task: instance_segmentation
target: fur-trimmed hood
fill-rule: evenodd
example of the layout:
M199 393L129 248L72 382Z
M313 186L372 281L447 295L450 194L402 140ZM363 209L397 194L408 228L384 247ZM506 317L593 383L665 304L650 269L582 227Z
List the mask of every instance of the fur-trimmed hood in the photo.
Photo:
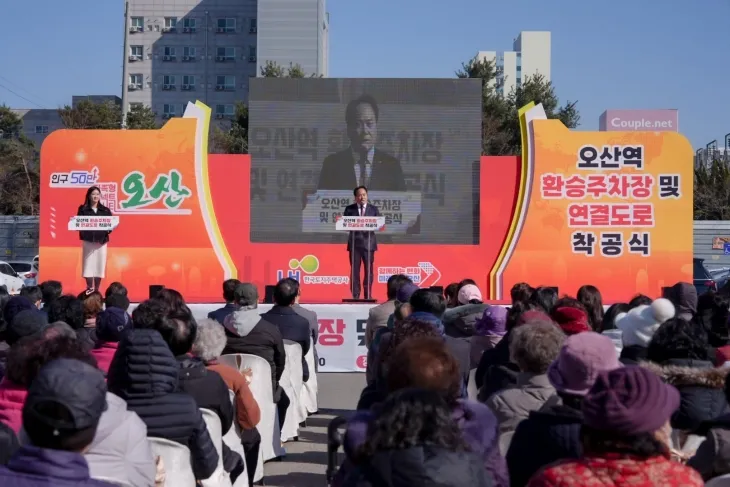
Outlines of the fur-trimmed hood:
M677 387L703 387L713 389L724 389L725 379L730 369L726 367L718 368L713 367L711 363L707 361L686 360L684 361L672 361L675 363L667 363L660 365L650 362L639 362L641 366L655 373L667 383Z

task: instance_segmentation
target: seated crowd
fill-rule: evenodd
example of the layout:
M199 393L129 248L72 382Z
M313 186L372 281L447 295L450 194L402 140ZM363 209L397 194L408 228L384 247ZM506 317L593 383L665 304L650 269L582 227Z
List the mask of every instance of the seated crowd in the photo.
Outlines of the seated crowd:
M496 486L500 487L645 486L695 486L730 473L730 378L729 298L713 291L698 297L693 285L679 282L658 300L640 295L605 310L599 289L584 285L574 296L559 296L556 289L519 283L512 288L510 307L485 304L477 283L469 279L448 286L443 294L418 287L404 275L394 275L387 282L388 301L370 309L365 337L368 354L366 384L343 438L345 458L331 484L344 487ZM258 291L254 285L233 280L222 283L225 306L196 322L181 293L166 288L128 313L130 305L124 285L113 283L106 291L64 296L61 283L50 281L11 297L0 289L0 485L163 485L172 473L154 447L160 439L188 448L192 473L201 482L222 471L230 485L242 478L253 484L263 445L259 427L263 409L253 396L252 371L228 365L225 355L254 354L270 365L271 377L265 377L282 428L293 403L281 381L288 363L284 340L300 344L303 383L316 373L304 358L317 341L317 315L299 305L300 289L297 280L283 279L276 286L273 309L260 314ZM223 436L234 427L241 445L214 445L205 414L216 416Z
M191 475L203 485L251 485L262 458L260 451L262 438L257 428L262 412L249 384L255 379L251 370L235 368L219 359L226 354L249 354L261 357L271 365L271 385L279 416L279 424L283 426L290 401L279 382L286 366L285 339L300 344L303 358L316 339L316 315L298 304L300 290L297 281L285 278L276 285L274 308L260 315L256 287L231 279L222 284L226 306L197 321L179 292L167 288L135 307L130 316L127 289L120 283L111 284L104 295L88 291L76 296L63 293L62 283L50 280L37 287L25 287L18 296L8 296L6 288L0 289L0 485L38 486L43 485L73 486L94 485L157 486L178 484L167 481L180 466L175 462L166 466L162 454L156 454L157 442L184 446L189 450ZM205 414L218 417L221 436L235 428L235 442L216 445ZM304 360L301 364L304 383L312 373ZM269 388L268 374L263 379Z
M730 299L722 293L710 292L698 297L693 284L677 283L659 300L640 295L605 309L600 292L595 286L582 286L574 296L559 296L555 288L516 284L512 289L510 307L484 304L478 285L471 279L449 285L442 294L432 289L419 289L405 276L392 276L388 283L388 301L370 310L365 339L368 348L367 381L354 416L347 422L343 445L346 457L333 479L333 485L348 487L409 485L530 487L615 486L699 486L716 477L730 475L730 378L730 334L728 330Z

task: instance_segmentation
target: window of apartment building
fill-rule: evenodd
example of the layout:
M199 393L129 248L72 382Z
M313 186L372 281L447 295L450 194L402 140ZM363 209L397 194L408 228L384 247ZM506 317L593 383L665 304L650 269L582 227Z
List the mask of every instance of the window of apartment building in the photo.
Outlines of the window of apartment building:
M218 118L229 117L233 117L235 113L234 105L230 104L218 104L215 108L215 113Z
M166 46L165 48L164 46L163 57L163 61L172 61L176 60L176 48L174 47Z
M171 117L176 115L176 108L175 104L164 104L163 107L163 114L166 116Z
M256 33L257 31L257 20L256 18L252 18L249 22L249 32L252 33Z
M195 89L195 83L196 85L195 76L193 75L184 75L182 78L182 89L186 91L191 91Z
M193 18L186 18L184 19L183 20L183 32L189 33L193 33L196 32L197 28L197 19Z
M131 17L131 25L130 23L131 29L129 29L133 31L142 32L144 29L144 17Z
M164 30L167 31L171 31L176 29L177 27L177 17L165 17L164 20Z
M35 128L35 133L38 134L48 134L49 130L49 126L45 125L36 125Z
M186 61L191 61L195 59L196 57L196 48L194 47L184 47L183 50L183 60Z
M130 47L130 60L142 60L143 58L143 46L141 45L133 45L131 46Z
M173 90L175 89L176 81L176 76L174 75L167 75L163 76L163 90Z
M231 61L235 60L235 47L217 47L216 61Z
M234 91L236 84L235 80L235 76L231 75L220 75L216 77L216 90L221 91Z
M256 59L256 46L249 46L249 60L251 61L255 61Z
M221 18L217 20L217 32L222 33L231 33L236 31L236 18Z
M130 87L133 87L133 89L142 89L143 85L143 75L141 74L130 74L129 79L129 83Z

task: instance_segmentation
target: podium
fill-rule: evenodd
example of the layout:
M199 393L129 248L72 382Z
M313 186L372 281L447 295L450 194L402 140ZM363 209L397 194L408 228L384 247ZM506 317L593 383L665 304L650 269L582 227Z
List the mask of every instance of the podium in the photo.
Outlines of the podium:
M68 229L70 231L113 231L119 224L119 216L73 216L69 218Z
M385 226L385 217L381 216L341 216L336 220L335 229L337 231L348 232L348 241L353 249L350 253L351 257L350 282L350 286L351 292L354 288L355 279L359 280L361 275L355 275L355 254L354 250L355 238L351 233L356 232L362 232L366 234L367 248L371 249L371 240L375 231L382 231ZM373 283L368 280L374 278L374 272L371 277L369 273L372 266L372 252L367 252L367 258L365 272L366 277L363 281L364 292L371 288ZM377 301L370 296L368 299L350 298L343 299L343 303L373 303Z

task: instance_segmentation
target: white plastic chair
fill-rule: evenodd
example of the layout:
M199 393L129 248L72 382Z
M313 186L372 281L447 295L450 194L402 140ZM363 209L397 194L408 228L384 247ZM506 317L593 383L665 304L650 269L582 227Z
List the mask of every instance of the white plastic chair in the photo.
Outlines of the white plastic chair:
M709 480L705 483L705 487L730 487L730 474L726 474Z
M161 456L164 462L165 470L166 485L184 487L196 487L196 480L192 468L190 451L186 446L170 440L160 438L148 437L152 452L155 457Z
M478 391L475 380L475 377L477 369L470 369L469 377L467 389L467 393L468 399L476 401L478 395Z
M290 400L290 405L287 412L281 434L281 441L284 442L294 439L298 439L299 424L306 419L306 416L302 417L299 398L300 397L303 383L302 352L301 346L297 343L289 340L284 340L284 345L286 356L286 362L285 369L279 382L286 393Z
M236 420L237 416L236 409L235 393L229 389L230 400L232 401L234 422L232 426L223 438L223 443L227 445L231 450L237 453L242 457L244 464L244 471L236 480L233 484L233 487L249 487L248 476L248 466L246 462L245 452L241 440L241 429ZM259 448L259 459L256 472L253 480L257 482L263 478L263 468L259 469L258 466L263 464L263 456Z
M318 412L318 384L317 377L314 354L314 349L315 345L313 342L309 350L305 356L305 358L309 371L309 377L308 381L304 383L300 397L300 402L306 412L306 413L313 414Z
M264 461L287 455L281 444L279 423L276 405L273 401L273 394L271 378L271 369L268 362L260 356L245 354L231 354L220 356L220 362L236 368L239 372L250 368L252 372L252 381L249 386L259 406L261 414L261 419L257 428L261 437L261 451Z
M220 419L216 413L208 409L201 408L200 410L206 425L209 434L218 454L218 462L215 472L207 479L199 480L201 487L232 487L229 473L225 471L223 464L222 439L222 427Z

